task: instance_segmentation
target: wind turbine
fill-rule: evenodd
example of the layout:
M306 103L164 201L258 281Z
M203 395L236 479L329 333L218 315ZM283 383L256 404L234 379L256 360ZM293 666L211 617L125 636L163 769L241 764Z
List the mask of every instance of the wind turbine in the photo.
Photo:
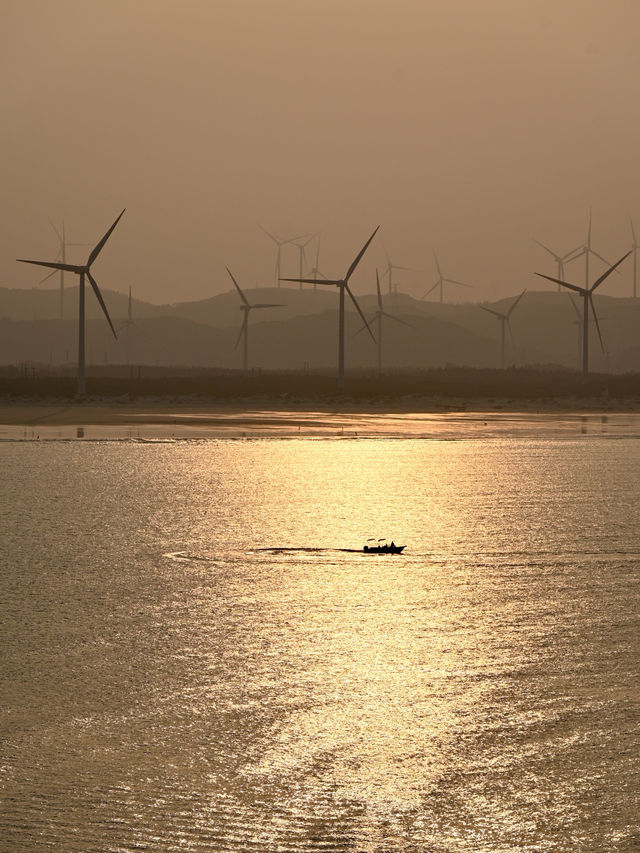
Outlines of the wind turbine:
M500 320L501 328L501 368L505 370L506 362L506 329L508 329L513 342L513 335L510 322L510 317L517 305L526 292L526 288L516 299L506 313L500 312L485 306L478 306L483 310L494 315Z
M237 347L241 338L244 338L243 347L243 368L246 373L248 370L248 326L249 314L252 309L259 309L277 307L284 307L284 304L258 303L250 304L228 267L227 270L240 296L242 303L239 309L245 313L235 346Z
M317 288L317 284L318 276L326 280L326 276L320 271L319 266L319 262L320 242L321 232L318 232L317 237L317 242L315 264L311 269L311 273L313 276L314 286L314 290L318 289Z
M564 255L559 255L536 239L534 237L534 242L542 248L554 258L558 266L558 271L557 278L564 281L564 268L566 263L570 260L572 260L574 255L578 258L578 254L583 247L579 246ZM561 286L558 284L558 292L561 292Z
M577 318L573 323L577 327L578 337L578 358L577 363L579 370L581 365L582 353L583 318L581 313L572 296L569 292L568 295Z
M313 240L316 235L314 234L302 242L295 242L300 238L295 238L290 242L298 249L299 255L299 277L302 278L304 274L304 269L307 263L305 249L308 244ZM300 285L300 290L302 290L302 282Z
M367 321L349 286L349 280L378 230L380 226L377 226L348 269L343 279L337 280L326 280L319 282L315 279L298 279L284 278L285 281L299 281L306 283L329 285L338 287L340 296L339 307L338 359L338 386L341 390L344 386L344 322L345 300L345 289L365 324L369 333L375 342L375 339Z
M590 209L589 214L587 237L586 242L577 253L568 259L568 263L584 256L585 260L585 288L589 289L590 271L590 256L593 255L601 261L607 266L610 266L610 262L594 250L591 245L592 227L592 215Z
M391 296L394 292L393 277L393 270L412 271L418 271L413 268L397 265L392 262L388 254L385 249L385 254L387 258L387 266L382 276L388 276L388 291Z
M281 267L281 250L283 245L295 242L293 241L301 239L302 235L291 238L280 240L260 225L259 224L260 229L276 244L277 248L275 271L276 283L279 288L281 279L280 275Z
M51 220L48 220L50 224L57 236L59 241L59 251L56 260L66 264L66 250L67 246L86 246L86 243L69 242L66 240L64 220L62 222L61 231L60 233ZM64 319L64 270L59 270L60 280L60 320ZM57 270L54 270L39 282L42 283L56 274Z
M381 374L382 370L382 343L383 317L394 320L414 330L413 326L400 318L388 313L384 310L381 291L378 271L376 267L376 281L378 308L372 319L377 321L377 355L378 373ZM364 324L356 334L360 334L365 328Z
M126 357L127 365L130 365L130 332L131 328L137 328L137 324L133 321L132 312L132 289L130 285L129 289L128 304L128 310L127 319L120 325L118 332L126 328Z
M434 251L434 256L438 273L438 279L434 285L423 295L422 299L424 299L437 288L440 287L440 303L443 304L444 283L451 283L468 288L472 288L474 286L459 281L443 277L437 256Z
M561 285L582 295L583 303L582 364L583 380L586 381L588 377L589 369L588 331L589 327L589 308L591 308L598 333L603 353L604 353L604 347L598 319L593 301L593 293L616 268L630 255L632 250L630 250L611 266L597 279L591 287L580 287L540 273L535 274L539 276Z
M77 395L82 396L85 392L85 277L89 279L91 285L116 340L117 335L99 288L90 271L91 266L98 256L125 211L124 208L115 221L91 252L86 263L82 265L75 265L59 262L49 262L21 259L16 259L20 262L33 264L51 268L55 270L68 271L79 275L79 321L78 344L78 376Z
M637 241L634 226L630 216L630 222L633 242L631 251L633 252L633 297L637 298L637 251L640 247Z

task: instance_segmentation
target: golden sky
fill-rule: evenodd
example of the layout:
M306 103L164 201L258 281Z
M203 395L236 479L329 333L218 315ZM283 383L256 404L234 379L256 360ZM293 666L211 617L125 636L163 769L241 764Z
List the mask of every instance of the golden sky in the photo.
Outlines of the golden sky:
M374 267L385 265L385 248L396 263L424 270L397 276L402 289L419 296L435 281L434 249L447 276L476 284L475 291L450 291L451 298L485 300L545 286L531 273L555 271L534 237L561 253L584 242L590 206L593 211L593 246L613 262L630 247L629 213L640 235L640 124L637 89L640 78L640 4L635 0L229 0L0 0L0 98L2 138L0 236L0 286L31 288L41 276L35 268L14 263L17 257L54 259L58 244L47 219L65 223L69 241L96 242L124 206L128 209L94 268L100 284L156 303L195 299L230 289L225 264L249 287L272 282L275 253L257 223L283 237L322 231L321 266L331 277L341 275L376 225L382 227L352 284L358 294L374 289ZM630 293L629 269L605 288L614 296ZM283 255L283 274L297 275L297 256L290 247ZM72 260L84 260L82 248L68 251ZM581 266L567 277L582 283Z

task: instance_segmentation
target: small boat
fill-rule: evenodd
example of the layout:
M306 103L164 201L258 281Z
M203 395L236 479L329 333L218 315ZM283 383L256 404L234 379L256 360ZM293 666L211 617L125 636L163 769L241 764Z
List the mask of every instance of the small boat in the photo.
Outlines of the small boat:
M363 553L370 554L400 554L406 546L404 545L397 545L392 541L389 545L386 541L386 539L369 539L363 548ZM371 545L367 543L373 543Z

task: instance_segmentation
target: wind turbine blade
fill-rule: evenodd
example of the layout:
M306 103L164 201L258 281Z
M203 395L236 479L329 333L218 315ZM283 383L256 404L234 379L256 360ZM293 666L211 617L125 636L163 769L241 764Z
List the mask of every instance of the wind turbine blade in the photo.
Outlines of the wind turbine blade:
M295 245L295 241L299 240L306 236L306 234L302 234L289 239L286 239L278 242L282 245L289 243L294 243Z
M591 251L591 246L592 224L592 212L590 208L589 213L589 221L588 225L587 246L588 250Z
M598 334L601 345L602 352L605 353L605 350L601 333L599 322L593 301L593 297L590 291L588 299L592 311Z
M533 237L533 241L551 255L553 256L556 261L557 261L561 260L560 256L559 256L549 248L536 239L534 238Z
M566 253L561 257L555 259L562 263L567 263L582 256L586 250L584 246L579 246Z
M608 266L610 265L610 261L609 261L598 253L595 250L591 249L591 254L595 255L596 257Z
M413 325L405 321L400 318L386 312L381 312L383 316L396 322L406 326L414 330L416 330Z
M509 309L506 316L509 317L513 312L515 308L526 292L526 288L517 298L510 308Z
M587 247L583 245L577 248L571 254L563 256L562 261L568 263L578 259L584 255L588 251Z
M251 308L265 308L282 307L286 307L286 305L281 303L276 304L266 303L256 303L258 304L253 304L252 303Z
M282 277L278 280L283 281L287 281L300 283L321 284L338 285L342 284L342 281L336 280L328 280L318 281L314 279L308 278L288 278Z
M280 242L276 237L269 232L262 226L258 223L258 227L271 239L277 244Z
M376 267L376 279L377 297L379 309L381 312L383 309L382 299L379 279L378 269Z
M49 223L56 234L61 244L65 241L61 233L59 232L54 224L51 219L48 219Z
M356 337L362 333L367 327L367 325L362 325L358 331L354 333L353 337ZM377 318L375 318L376 317L372 318L372 323L374 318L375 319Z
M378 230L380 226L377 226L370 237L367 241L354 260L348 270L344 280L347 282L353 273L369 245L373 239Z
M56 274L59 271L54 269L47 275L42 279L39 282L40 285Z
M125 211L125 209L123 209L112 225L100 241L95 247L90 254L87 263L88 268L95 260L118 223Z
M87 276L108 322L115 338L117 339L117 335L101 293L97 283L89 271L87 269Z
M227 271L231 278L245 306L249 306L249 302L242 291L235 278L228 267L226 267Z
M440 282L438 280L420 299L424 299L439 286Z
M473 288L474 286L463 282L451 279L446 278L442 280L447 283L453 283L457 285L462 286L469 288Z
M535 274L540 277L544 278L556 284L558 284L582 294L585 294L585 289L572 284L570 284L560 279L536 272Z
M506 315L503 314L493 309L480 305L482 306L477 306L482 310L484 310L489 313L501 319L504 319Z
M33 260L19 259L15 259L19 262L27 263L42 266L56 270L62 270L76 273L80 273L85 267L81 267L57 262L45 262Z
M630 226L631 226L632 236L634 247L634 249L637 244L637 241L633 222L631 216L629 216Z
M434 250L434 257L438 273L439 279L442 279L442 275L438 259L436 254Z
M581 321L582 318L582 314L576 304L574 299L570 293L567 293L568 297L570 300L575 312L577 316Z
M592 293L616 268L633 252L631 250L625 254L602 275L598 278L589 291Z
M515 339L513 335L513 334L509 317L507 315L506 319L506 323L509 333L510 338L513 344L515 345Z
M375 342L375 337L356 299L348 285L345 282L345 287L352 301L366 326L369 333L373 341Z
M237 348L239 344L244 332L245 332L248 320L248 312L245 313L242 324L237 338L235 344L234 348Z

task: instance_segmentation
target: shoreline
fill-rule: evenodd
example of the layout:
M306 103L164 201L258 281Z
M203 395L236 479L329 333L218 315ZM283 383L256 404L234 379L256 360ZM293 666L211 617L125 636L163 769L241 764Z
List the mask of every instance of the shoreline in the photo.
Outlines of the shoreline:
M92 397L81 402L72 400L30 400L0 401L0 425L33 425L40 423L63 425L166 423L196 418L217 421L225 415L234 416L251 413L309 413L316 412L328 414L480 414L484 413L571 414L640 414L640 398L615 399L579 398L502 399L493 397L463 398L417 397L366 401L344 398L337 400L251 397L222 402L191 398L173 398L147 397L134 401Z
M467 400L416 399L369 403L346 399L339 402L250 399L221 404L195 400L164 400L156 398L131 402L91 399L81 403L52 401L0 403L0 441L45 439L154 440L235 438L424 438L442 439L506 437L568 437L583 435L640 436L640 401L564 400L503 401L490 398Z

